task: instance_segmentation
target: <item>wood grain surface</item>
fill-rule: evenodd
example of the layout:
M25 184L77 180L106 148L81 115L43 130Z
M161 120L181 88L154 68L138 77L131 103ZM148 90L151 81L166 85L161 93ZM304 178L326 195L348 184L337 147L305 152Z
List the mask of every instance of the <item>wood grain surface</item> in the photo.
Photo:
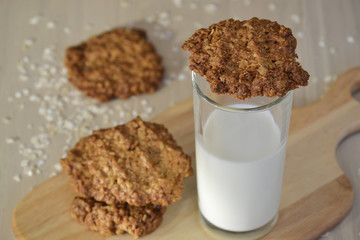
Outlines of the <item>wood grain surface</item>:
M279 219L277 225L264 239L316 239L328 231L341 221L351 208L354 196L352 186L339 167L335 157L335 149L341 139L350 133L360 130L360 110L359 103L351 94L359 88L360 78L360 67L346 73L339 78L324 99L307 107L299 108L292 111L289 137L287 149L284 177ZM75 195L64 172L36 187L18 203L13 213L13 229L18 239L102 239L100 235L86 231L85 227L70 218L69 212L70 204ZM196 188L196 176L185 181L185 194L179 202L169 207L165 215L164 221L157 231L143 238L145 239L203 239L208 237L201 227L198 215ZM179 104L157 117L153 121L165 124L178 142L194 160L194 143L192 101L188 100ZM129 235L118 239L131 239Z
M54 165L59 162L65 148L73 146L82 135L71 134L72 140L68 141L63 133L51 133L50 144L41 150L45 159L28 159L21 151L34 149L31 139L47 132L48 119L39 112L41 108L49 108L55 105L45 100L54 97L60 98L67 97L72 99L76 92L66 80L62 85L68 90L60 92L52 85L39 88L37 84L44 80L40 70L45 67L57 67L57 75L48 77L48 82L52 79L60 80L64 77L61 73L61 64L66 47L77 44L93 35L117 26L132 26L144 28L161 56L166 70L161 88L155 94L134 97L128 100L115 100L105 104L93 104L98 108L106 108L111 110L113 114L106 113L94 114L94 119L87 123L90 130L113 126L118 122L131 120L133 112L143 113L141 102L145 100L150 111L146 112L148 121L176 104L188 99L192 94L190 74L188 70L188 56L179 49L181 44L197 29L228 18L247 19L255 16L275 20L292 29L297 41L297 52L302 65L310 74L309 86L294 91L294 107L301 107L318 101L328 92L338 76L349 69L360 65L360 0L188 0L37 0L0 0L0 180L0 239L14 239L11 223L12 212L18 202L35 187L48 179L60 170ZM354 205L349 215L334 229L322 237L328 240L354 240L359 238L360 226L360 180L358 172L360 165L360 132L349 137L339 145L338 160L354 187L355 193ZM79 107L64 103L65 111L60 111L62 117L72 120L70 114L78 114ZM84 111L89 111L89 99L76 97L76 101ZM43 165L39 167L38 172L28 172L29 168L42 161ZM44 59L44 51L51 49L51 59ZM19 62L26 62L26 74L19 68ZM125 117L120 117L119 107L126 112ZM35 18L38 17L38 24L30 24ZM33 95L38 97L40 101L30 100ZM312 116L303 117L311 121ZM23 163L29 160L29 166Z

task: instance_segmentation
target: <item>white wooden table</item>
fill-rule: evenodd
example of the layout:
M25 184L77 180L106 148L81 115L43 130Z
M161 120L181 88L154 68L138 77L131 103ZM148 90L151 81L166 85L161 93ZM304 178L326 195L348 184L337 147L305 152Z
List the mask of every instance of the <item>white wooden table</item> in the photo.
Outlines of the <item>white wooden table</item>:
M181 43L197 29L228 18L248 19L254 16L274 20L291 28L298 41L297 50L301 64L311 74L309 86L295 91L294 100L294 107L304 106L320 99L328 90L339 75L349 69L360 65L360 0L230 0L226 1L164 0L109 0L105 1L81 0L0 0L0 162L0 239L12 239L11 220L12 210L18 201L36 185L44 181L59 171L58 161L66 150L74 144L80 137L88 134L92 129L108 127L124 122L139 114L146 119L150 119L179 102L192 96L190 73L187 69L187 55L180 50ZM79 94L67 81L62 63L65 47L76 44L92 35L99 33L117 26L132 26L146 29L150 38L163 58L163 62L166 69L163 86L154 94L135 97L128 100L117 100L104 104L99 104ZM360 167L360 133L348 138L338 150L339 161L353 184L355 191L355 201L352 211L341 224L322 238L329 239L358 239L360 230L360 180L357 172Z

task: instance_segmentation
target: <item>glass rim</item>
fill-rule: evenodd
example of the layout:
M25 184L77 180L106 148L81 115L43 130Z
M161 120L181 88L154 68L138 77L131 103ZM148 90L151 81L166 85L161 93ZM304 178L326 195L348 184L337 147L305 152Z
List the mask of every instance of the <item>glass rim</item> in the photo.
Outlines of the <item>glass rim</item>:
M292 91L288 91L287 94L282 97L278 97L278 98L270 102L270 103L255 107L245 108L240 108L227 106L219 103L213 100L204 94L199 87L195 80L197 79L198 75L193 70L192 72L192 80L193 86L196 90L199 95L209 103L215 107L219 109L234 112L256 112L266 110L271 108L277 105L287 98L291 95L292 95ZM230 96L232 95L227 95Z

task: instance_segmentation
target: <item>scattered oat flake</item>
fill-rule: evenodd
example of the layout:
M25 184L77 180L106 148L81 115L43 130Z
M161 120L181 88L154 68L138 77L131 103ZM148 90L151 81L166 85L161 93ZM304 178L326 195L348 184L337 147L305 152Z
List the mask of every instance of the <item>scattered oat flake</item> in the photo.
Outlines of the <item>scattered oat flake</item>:
M179 8L183 7L182 6L182 0L173 0L174 5Z
M62 67L60 72L62 75L66 75L67 73L67 68L63 67L63 69Z
M350 43L354 43L355 41L354 37L352 36L347 36L347 42Z
M141 104L142 106L146 106L148 103L149 102L145 99L143 99L142 101L141 99Z
M25 48L26 47L28 48L31 47L34 43L35 42L31 39L25 39L23 44Z
M24 56L22 60L22 62L27 63L29 63L30 62L30 58L28 56Z
M30 95L29 100L32 102L39 102L40 100L40 98L36 95L32 94L34 95Z
M298 24L301 22L300 16L297 14L292 14L291 16L291 20Z
M28 167L30 162L28 159L25 159L21 161L20 164L21 167Z
M75 125L74 124L74 123L68 120L65 120L64 124L64 128L66 129L73 130Z
M57 68L54 66L50 68L50 72L53 76L54 75L57 73Z
M144 20L148 23L154 23L156 20L156 16L155 15L151 15L149 16Z
M50 138L49 134L45 133L40 133L40 134L33 136L30 140L30 141L36 149L40 149L44 148L50 144Z
M47 26L48 29L54 29L56 25L55 26L55 22L51 21L49 21L46 26Z
M184 74L180 74L178 78L179 81L182 81L186 79L186 75Z
M321 238L325 238L329 236L329 232L324 233L326 234L321 235Z
M29 90L26 88L22 90L23 95L25 96L29 95Z
M3 121L6 125L7 124L11 122L11 117L7 116L3 117Z
M29 77L28 79L28 76L24 75L19 75L19 80L24 82L28 81Z
M13 176L13 180L17 182L20 182L22 178L21 179L21 175L18 174Z
M12 137L8 138L7 137L6 142L7 144L11 144L15 143L16 139L17 138L10 138Z
M160 18L164 19L169 17L169 13L167 12L163 12L159 13L159 18Z
M148 107L145 109L147 113L149 113L153 112L153 108L152 107Z
M334 81L338 78L337 77L336 75L331 75L333 76L330 75L328 75L324 77L324 81L325 83L329 83Z
M169 26L171 22L170 23L169 13L167 12L163 12L158 15L157 23L163 27L165 27Z
M132 116L135 117L139 114L138 113L137 110L133 109L135 110L132 110Z
M17 68L19 72L25 74L27 72L23 65L22 64L18 64Z
M59 172L62 171L62 168L60 163L56 163L55 165L54 163L54 168L57 169L55 170Z
M325 47L326 46L325 42L321 40L322 41L318 41L320 42L318 43L320 47Z
M24 173L30 177L34 175L32 174L34 174L32 169L28 169L27 171L26 169Z
M54 54L54 48L52 47L46 47L45 49L44 47L43 55L50 55ZM49 69L50 67L50 65L48 64L44 64L43 67L45 69Z
M296 37L299 38L303 38L304 36L304 32L300 31L296 33Z
M35 16L31 18L30 17L29 24L32 25L37 25L39 22L41 18L41 17L37 15L38 16Z
M17 98L21 98L22 97L22 93L20 92L16 92L14 96Z
M62 156L63 159L67 157L67 153L64 153Z
M29 66L29 69L33 71L35 71L37 67L37 65L33 63L32 62Z
M209 14L214 14L217 10L218 8L216 4L210 3L211 4L206 4L204 7L204 11Z
M119 115L122 119L125 115L125 111L122 110L119 112Z
M329 83L331 81L332 77L329 75L328 75L324 77L324 81L325 83Z
M268 9L271 11L275 11L277 7L276 4L272 3L269 3L268 5Z
M63 30L64 33L66 34L70 34L71 33L71 29L69 27L65 27Z

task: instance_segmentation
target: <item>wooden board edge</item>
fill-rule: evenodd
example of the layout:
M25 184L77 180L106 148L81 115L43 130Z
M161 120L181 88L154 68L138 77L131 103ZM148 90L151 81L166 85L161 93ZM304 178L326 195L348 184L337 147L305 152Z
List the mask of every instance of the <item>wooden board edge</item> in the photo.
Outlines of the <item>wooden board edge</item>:
M324 116L331 110L339 107L343 105L348 102L357 101L352 95L352 93L360 88L360 67L356 67L350 69L343 73L339 75L337 79L330 89L322 98L317 101L310 104L304 106L298 107L292 109L291 118L302 119L295 122L293 121L290 122L290 132L294 132L301 129L300 122L302 126L303 124L309 125L314 121ZM342 94L338 94L341 89ZM333 104L329 104L330 101Z
M343 174L331 182L321 187L305 197L280 211L278 223L272 231L262 239L264 240L271 239L316 239L336 226L348 213L353 205L354 197L354 191L350 182L344 173ZM322 210L322 206L326 206L331 208L333 212L338 212L334 217L329 219ZM316 211L318 215L309 222L308 216L315 213ZM298 222L299 216L303 216L301 221ZM298 206L302 204L302 208ZM328 221L321 221L325 219ZM293 226L290 228L287 226Z
M26 195L20 202L18 202L12 212L11 220L11 224L12 230L16 239L19 240L25 240L25 238L21 233L21 231L19 229L17 224L15 223L19 222L16 220L17 213L16 215L17 207L23 199L25 199Z

